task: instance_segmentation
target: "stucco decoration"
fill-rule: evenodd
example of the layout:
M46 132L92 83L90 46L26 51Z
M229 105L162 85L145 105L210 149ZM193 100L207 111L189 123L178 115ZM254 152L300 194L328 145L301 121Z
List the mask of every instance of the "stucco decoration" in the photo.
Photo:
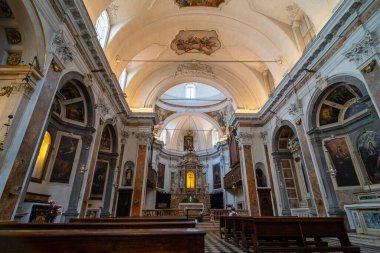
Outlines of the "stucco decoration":
M221 44L218 38L218 36L215 30L210 31L196 30L186 30L188 31L181 30L172 42L171 47L177 54L181 55L185 53L203 53L207 55L210 55L221 47Z
M193 62L195 63L186 63L180 64L177 68L175 75L175 76L186 75L206 75L210 76L215 77L215 75L212 69L212 67L206 64L201 63L197 62Z
M179 7L200 7L219 7L220 4L225 2L225 0L175 0Z

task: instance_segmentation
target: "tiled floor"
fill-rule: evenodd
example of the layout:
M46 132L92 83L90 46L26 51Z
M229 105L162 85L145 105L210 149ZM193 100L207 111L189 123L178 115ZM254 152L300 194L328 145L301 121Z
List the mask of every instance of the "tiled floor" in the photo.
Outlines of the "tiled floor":
M234 253L247 252L243 250L238 248L237 247L233 245L235 244L225 242L224 240L220 239L219 234L217 231L207 231L207 233L205 243L205 252L208 253ZM379 253L380 251L380 247L371 246L365 245L359 245L361 248L361 253ZM333 245L339 242L335 241L329 241L329 244Z

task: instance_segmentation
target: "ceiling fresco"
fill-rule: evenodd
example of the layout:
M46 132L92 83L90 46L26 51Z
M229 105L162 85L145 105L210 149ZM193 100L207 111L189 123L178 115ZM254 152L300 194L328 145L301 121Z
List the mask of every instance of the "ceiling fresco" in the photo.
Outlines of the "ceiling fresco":
M175 0L175 1L181 8L184 7L219 7L220 4L225 2L225 0Z
M186 30L188 31L181 30L174 39L171 44L171 48L179 55L186 53L202 53L208 55L210 55L220 48L221 44L218 38L216 31L212 30L213 31L193 30Z

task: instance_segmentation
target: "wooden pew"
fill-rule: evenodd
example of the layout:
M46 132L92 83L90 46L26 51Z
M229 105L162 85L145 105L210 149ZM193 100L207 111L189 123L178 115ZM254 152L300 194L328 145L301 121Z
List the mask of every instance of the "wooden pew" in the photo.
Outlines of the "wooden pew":
M69 230L0 230L0 243L2 252L13 253L52 253L81 253L85 252L98 253L110 252L115 253L161 253L166 252L189 253L200 253L204 252L204 244L205 230L193 229L136 229L132 230L126 229L81 230L77 229Z
M254 230L252 235L253 243L253 248L255 253L268 252L356 252L360 252L360 248L351 244L346 231L343 218L315 218L281 217L255 217L253 220L253 226ZM326 237L331 238L338 238L340 242L340 246L330 246L321 240Z
M220 238L223 239L223 237L225 241L229 241L227 240L234 235L232 233L233 227L233 219L232 219L228 216L220 216L220 225L219 229L220 233Z
M188 221L187 217L183 216L173 217L174 216L160 217L150 217L134 216L136 217L131 216L133 217L113 218L74 218L70 219L70 223L116 223L137 222L153 222L151 221L158 222L167 222L184 221Z
M0 224L0 230L32 230L36 229L45 230L75 229L137 229L147 229L170 228L195 228L196 224L195 221L156 222L154 221L152 222L139 222L117 223L71 223L67 224L63 223L50 223L44 224L22 223L18 223Z

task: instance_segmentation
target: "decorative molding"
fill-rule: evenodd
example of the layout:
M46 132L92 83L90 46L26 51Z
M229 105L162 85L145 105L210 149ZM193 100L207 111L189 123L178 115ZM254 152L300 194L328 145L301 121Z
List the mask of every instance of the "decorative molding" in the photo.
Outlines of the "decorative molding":
M288 13L289 19L293 22L295 20L300 9L296 3L293 3L293 4L286 6L286 10Z
M120 6L115 3L115 0L113 0L113 2L107 7L107 11L110 18L112 22L112 23L116 23L117 19L117 18L119 7Z
M91 73L87 73L84 77L84 80L83 81L86 87L91 87L93 84L93 75Z
M72 62L75 55L75 54L71 45L68 43L66 41L63 34L63 30L59 30L56 34L53 41L53 45L56 47L55 51L58 55L59 56L62 63L66 63L67 61Z
M195 63L186 63L180 64L177 68L175 75L175 77L182 75L189 75L193 76L204 75L215 77L216 77L212 69L212 67L206 64L201 63L197 62L193 62Z
M296 117L302 114L302 103L300 99L298 99L294 102L296 103L291 103L287 109L290 116Z
M321 72L317 72L315 76L316 80L316 83L315 88L320 89L318 90L323 90L328 86L327 79L326 77L322 76Z
M357 43L354 43L352 47L347 51L343 54L350 62L355 62L356 65L359 66L363 63L377 51L375 47L378 43L378 39L375 33L373 32L366 31L363 39Z
M98 109L100 113L104 118L107 114L109 114L110 109L106 103L105 102L103 98L99 97L98 102L98 103L94 105L94 107L97 111Z

